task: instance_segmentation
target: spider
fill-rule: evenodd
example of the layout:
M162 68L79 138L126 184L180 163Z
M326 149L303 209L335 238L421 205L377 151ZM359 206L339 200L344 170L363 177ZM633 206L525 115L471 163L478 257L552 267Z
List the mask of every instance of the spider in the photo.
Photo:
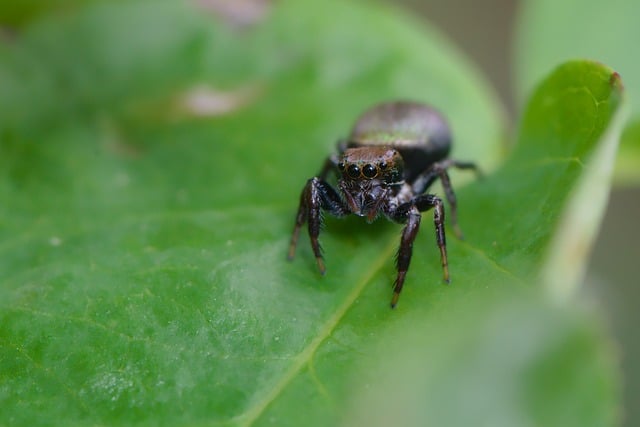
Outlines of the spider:
M455 234L462 239L462 233L457 223L457 203L447 170L452 167L472 170L481 175L475 163L459 161L447 157L451 148L451 132L445 119L438 111L424 104L410 101L396 101L379 104L364 112L356 122L348 139L338 142L338 153L328 157L318 175L308 180L301 193L300 202L290 243L288 258L293 259L302 226L307 223L310 240L320 273L324 275L326 270L318 237L322 222L322 210L338 217L354 214L365 218L370 223L381 215L394 222L404 224L396 260L397 275L394 284L391 308L395 307L401 293L412 255L413 243L417 235L421 220L421 213L433 209L436 239L440 254L444 280L448 284L450 280L447 256L445 232L445 211L442 199L425 191L439 178L451 210L451 220ZM333 171L337 176L337 188L327 183L327 175Z

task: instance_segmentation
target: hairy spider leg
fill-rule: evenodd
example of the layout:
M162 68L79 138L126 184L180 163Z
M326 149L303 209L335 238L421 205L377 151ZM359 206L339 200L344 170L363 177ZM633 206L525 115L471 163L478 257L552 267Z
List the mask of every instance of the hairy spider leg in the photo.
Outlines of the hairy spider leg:
M341 217L350 213L349 209L335 189L331 187L328 183L317 177L308 180L300 196L300 203L293 232L291 237L289 250L288 259L292 260L294 256L301 227L307 222L309 235L312 249L314 253L320 273L324 276L326 270L322 255L322 250L318 238L322 223L322 209L337 217Z
M445 160L433 164L424 172L417 177L412 184L412 189L415 194L422 194L430 187L437 178L439 177L446 197L451 209L450 212L450 222L457 237L462 240L464 236L459 226L457 218L457 199L451 183L447 169L451 167L463 170L473 170L479 178L482 176L480 171L476 164L471 162L466 162L450 159Z
M431 194L423 194L413 198L412 200L399 206L390 216L394 221L406 224L403 230L396 260L396 264L398 273L394 286L394 291L391 303L391 308L395 307L400 296L412 255L413 244L419 229L421 218L421 212L434 208L434 223L435 227L437 244L440 250L444 281L447 283L450 281L446 248L446 240L444 226L445 215L442 200L436 196Z

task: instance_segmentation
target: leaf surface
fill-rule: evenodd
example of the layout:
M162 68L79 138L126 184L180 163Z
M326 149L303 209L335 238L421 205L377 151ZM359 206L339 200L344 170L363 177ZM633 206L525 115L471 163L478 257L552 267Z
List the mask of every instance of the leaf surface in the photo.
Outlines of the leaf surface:
M0 75L0 309L0 425L160 424L175 425L332 425L341 421L351 406L352 374L372 358L366 349L385 338L383 331L411 321L417 329L459 309L460 302L531 287L567 200L618 107L620 88L610 69L593 63L571 63L550 79L524 119L518 149L501 168L478 183L461 174L454 176L466 240L449 239L452 286L444 286L428 213L414 251L414 258L398 309L388 309L400 226L383 222L367 225L355 218L339 221L329 218L322 236L328 269L326 277L319 276L305 235L294 263L284 259L300 189L361 111L379 100L408 97L433 103L449 117L456 137L453 157L478 161L488 173L503 161L501 112L488 89L438 35L420 28L405 15L356 3L280 1L263 24L244 32L235 31L190 5L174 2L140 2L91 5L72 14L35 21L12 44L4 45ZM590 335L586 347L598 351L607 346ZM595 410L606 415L612 406L605 398ZM606 365L594 373L614 382Z

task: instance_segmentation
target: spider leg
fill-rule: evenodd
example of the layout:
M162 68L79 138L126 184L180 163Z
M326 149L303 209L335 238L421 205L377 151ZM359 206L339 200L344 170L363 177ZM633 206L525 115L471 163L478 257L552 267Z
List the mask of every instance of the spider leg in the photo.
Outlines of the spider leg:
M318 238L322 223L322 209L335 216L339 217L347 215L349 212L348 206L344 203L339 194L325 181L317 177L308 180L300 196L300 203L289 247L288 258L291 261L294 257L301 228L307 221L309 235L312 249L314 253L320 273L324 274L326 270L322 255L322 250Z
M401 293L412 255L413 244L419 229L421 218L421 213L434 207L434 223L435 227L437 244L440 250L444 281L449 283L449 276L444 225L445 214L442 200L434 195L428 194L423 194L417 196L410 201L397 207L395 211L391 213L390 218L397 222L407 222L403 230L397 256L396 265L398 274L394 284L394 291L391 303L391 308L395 307Z
M435 163L428 168L425 172L418 176L412 184L412 189L415 194L422 194L430 187L437 178L440 178L441 183L445 193L445 196L451 208L451 224L457 237L462 240L464 236L458 224L457 215L457 199L451 183L447 169L452 167L464 170L473 170L479 178L481 176L481 172L475 163L469 162L465 162L451 159L447 159L440 162Z

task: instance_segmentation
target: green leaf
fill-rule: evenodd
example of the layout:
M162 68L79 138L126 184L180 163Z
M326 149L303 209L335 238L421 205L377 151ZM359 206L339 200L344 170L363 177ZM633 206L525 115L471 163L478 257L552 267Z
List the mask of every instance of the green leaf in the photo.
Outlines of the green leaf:
M586 58L599 61L608 65L620 73L628 90L631 103L631 119L624 133L616 166L616 179L619 183L637 185L640 181L640 57L632 54L640 37L640 28L635 17L640 16L640 2L633 0L620 0L612 2L572 0L561 2L549 0L524 1L520 13L515 51L516 89L520 100L524 100L538 81L550 70L566 60L578 58Z
M463 303L532 287L530 278L539 274L564 208L587 166L607 158L592 158L601 140L615 145L616 138L604 138L619 107L620 83L606 66L582 62L569 64L556 72L538 92L523 122L518 148L503 166L483 180L461 187L464 175L454 176L466 240L448 239L452 286L444 286L429 220L425 220L398 309L388 309L400 226L383 222L367 225L355 217L339 222L328 217L323 238L328 272L320 278L305 236L293 264L284 261L300 189L361 111L379 100L408 97L429 102L446 112L456 136L455 158L479 161L487 172L502 163L501 112L485 85L439 36L392 10L338 0L318 2L280 1L260 26L239 33L188 3L156 2L93 5L74 14L35 22L0 54L0 272L0 425L162 424L175 425L334 425L350 417L353 390L363 386L354 373L378 359L366 349L384 345L385 331L411 323L417 333L462 309ZM585 360L575 365L593 371L597 389L581 393L573 381L566 382L568 393L553 398L573 399L568 407L580 407L590 396L595 419L609 419L615 397L615 376L610 365L598 362L609 347L571 314L557 314L559 330L580 338ZM543 381L559 369L552 358L528 400L548 420L545 393L556 384ZM531 317L548 315L543 303L533 306ZM486 308L474 305L468 315Z

